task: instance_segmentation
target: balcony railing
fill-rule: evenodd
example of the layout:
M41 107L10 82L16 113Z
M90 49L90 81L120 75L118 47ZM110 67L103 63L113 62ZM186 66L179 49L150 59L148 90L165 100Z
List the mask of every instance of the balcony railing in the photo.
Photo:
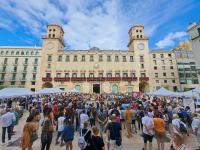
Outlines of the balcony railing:
M139 79L136 77L86 77L88 78L84 77L54 77L54 81L136 81ZM143 80L145 80L144 78Z
M52 81L52 78L50 77L44 77L43 76L42 81Z
M5 65L3 66L7 65L7 62L2 62L2 65Z
M23 65L28 65L28 62L24 62Z
M6 70L0 70L0 73L6 73Z
M36 62L34 62L33 65L38 65L38 63Z
M86 77L71 77L71 81L86 81Z
M54 81L70 81L70 77L54 77Z
M149 79L149 77L140 77L139 80L142 81L148 81Z

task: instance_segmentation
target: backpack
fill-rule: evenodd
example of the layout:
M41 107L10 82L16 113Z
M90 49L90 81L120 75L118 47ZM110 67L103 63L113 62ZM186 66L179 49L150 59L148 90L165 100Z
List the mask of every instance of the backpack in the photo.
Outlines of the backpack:
M187 133L187 130L184 124L180 121L180 132L183 133Z
M78 140L78 145L81 150L85 149L87 146L87 142L85 140L85 134L86 136L89 131L89 128L86 133L83 135L82 134L82 129L81 131L81 135Z

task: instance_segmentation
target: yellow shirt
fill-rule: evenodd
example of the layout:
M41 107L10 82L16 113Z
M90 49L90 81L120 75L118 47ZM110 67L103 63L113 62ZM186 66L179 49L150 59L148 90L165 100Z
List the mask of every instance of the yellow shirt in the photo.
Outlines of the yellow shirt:
M165 124L163 119L159 118L155 118L153 119L154 123L154 130L159 133L164 133L165 131Z

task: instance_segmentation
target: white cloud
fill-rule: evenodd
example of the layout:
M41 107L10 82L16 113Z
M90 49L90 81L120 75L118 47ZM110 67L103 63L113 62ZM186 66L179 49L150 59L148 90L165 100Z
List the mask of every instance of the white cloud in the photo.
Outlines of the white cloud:
M175 14L175 11L183 10L182 8L188 5L190 0L178 0L174 1L162 0L149 0L147 1L133 0L61 0L53 1L55 0L0 0L0 10L8 15L7 19L10 22L3 21L2 27L19 29L20 26L25 27L29 32L40 40L42 35L46 30L46 25L49 23L57 23L63 26L65 33L65 42L73 49L87 49L91 46L96 46L102 49L127 49L128 37L128 30L132 25L137 23L145 25L145 31L148 36L153 36L156 30ZM5 19L0 13L0 21Z
M174 33L173 32L169 33L166 37L163 37L165 38L161 40L156 43L157 48L162 49L167 47L171 47L175 45L175 41L180 40L187 36L187 33L185 32L174 32Z

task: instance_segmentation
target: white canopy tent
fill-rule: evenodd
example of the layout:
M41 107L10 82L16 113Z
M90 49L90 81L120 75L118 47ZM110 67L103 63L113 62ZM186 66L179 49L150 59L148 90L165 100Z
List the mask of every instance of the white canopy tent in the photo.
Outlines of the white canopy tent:
M172 97L177 96L177 93L175 92L170 91L162 87L163 88L161 88L158 90L154 92L147 93L147 95L158 96L171 96Z
M68 92L73 93L79 93L79 91L75 89L71 89L73 90L68 90Z
M44 89L37 91L36 94L48 94L59 93L63 93L64 91L58 88L44 88Z
M14 97L23 96L34 95L35 93L26 88L5 88L1 90L0 91L0 98L5 98Z

